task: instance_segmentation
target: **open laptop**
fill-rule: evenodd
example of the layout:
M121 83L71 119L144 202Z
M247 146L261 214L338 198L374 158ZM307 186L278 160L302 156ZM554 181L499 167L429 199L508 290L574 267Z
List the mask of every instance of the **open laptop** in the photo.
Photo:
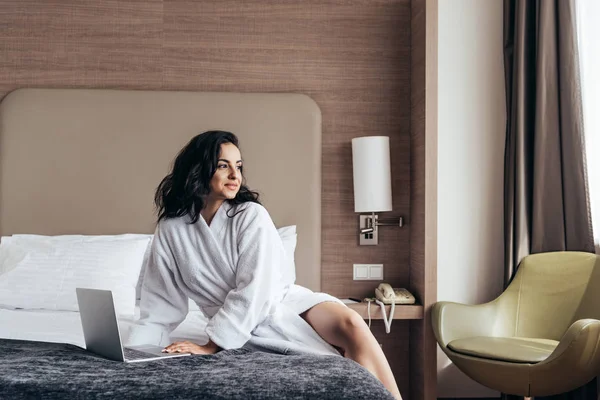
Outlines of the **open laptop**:
M146 345L123 347L119 330L112 294L110 290L102 290L82 288L76 288L76 291L85 341L87 350L115 361L132 362L141 362L176 357L189 356L191 353L162 353L163 347L152 345Z

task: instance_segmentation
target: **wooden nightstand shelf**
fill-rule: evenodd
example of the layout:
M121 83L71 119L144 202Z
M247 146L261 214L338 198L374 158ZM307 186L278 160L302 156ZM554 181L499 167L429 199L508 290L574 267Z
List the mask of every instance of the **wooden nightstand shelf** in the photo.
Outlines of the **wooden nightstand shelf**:
M423 319L423 306L418 304L413 305L396 305L393 320L406 319ZM368 320L368 314L367 310L368 304L364 302L361 303L347 304L348 307L358 312L361 317ZM373 301L371 304L371 319L383 319L383 318L380 306ZM385 306L387 315L389 315L391 306Z

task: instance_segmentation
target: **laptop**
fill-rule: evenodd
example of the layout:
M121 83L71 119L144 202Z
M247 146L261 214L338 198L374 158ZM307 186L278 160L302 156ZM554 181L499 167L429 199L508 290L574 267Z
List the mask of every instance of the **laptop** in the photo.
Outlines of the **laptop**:
M163 348L155 345L143 345L126 347L122 346L120 334L111 290L104 290L81 288L76 288L77 297L84 336L87 350L112 360L132 363L187 356L191 353L162 353Z

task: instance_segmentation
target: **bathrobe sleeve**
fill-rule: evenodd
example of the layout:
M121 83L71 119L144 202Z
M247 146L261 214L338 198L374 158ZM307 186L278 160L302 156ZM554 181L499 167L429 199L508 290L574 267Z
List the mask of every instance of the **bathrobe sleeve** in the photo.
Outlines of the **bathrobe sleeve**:
M251 333L273 310L283 289L281 274L285 257L285 250L275 227L266 209L258 204L252 203L243 213L237 233L239 258L236 267L236 287L228 293L221 308L209 321L206 328L206 333L211 340L223 349L230 349L242 347L251 337Z
M164 346L170 344L169 334L184 320L188 312L188 297L177 284L175 274L177 273L174 258L171 253L160 223L155 233L147 266L143 281L140 304L140 319L132 329L129 340L128 345L153 344Z

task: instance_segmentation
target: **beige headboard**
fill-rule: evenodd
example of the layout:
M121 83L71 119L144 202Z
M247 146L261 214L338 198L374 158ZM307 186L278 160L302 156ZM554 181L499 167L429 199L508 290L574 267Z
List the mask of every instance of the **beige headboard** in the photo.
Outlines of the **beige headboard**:
M296 224L298 235L296 262L297 283L315 290L320 290L321 231L321 113L315 102L307 96L299 94L275 94L136 91L83 89L20 89L9 94L0 104L0 234L31 233L52 235L63 234L88 234L153 233L155 220L153 198L156 187L165 175L178 151L196 134L212 129L230 130L239 137L248 187L261 193L260 198L278 227Z

